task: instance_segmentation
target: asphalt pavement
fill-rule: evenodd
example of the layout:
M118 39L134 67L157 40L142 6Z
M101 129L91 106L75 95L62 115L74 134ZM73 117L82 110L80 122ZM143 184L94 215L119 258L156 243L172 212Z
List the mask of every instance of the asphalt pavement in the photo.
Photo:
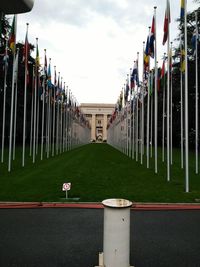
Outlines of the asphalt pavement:
M98 264L98 253L103 250L103 209L65 208L26 208L24 209L0 209L0 267L93 267ZM131 238L130 263L136 267L200 267L200 210L157 210L153 211L143 210L131 210Z

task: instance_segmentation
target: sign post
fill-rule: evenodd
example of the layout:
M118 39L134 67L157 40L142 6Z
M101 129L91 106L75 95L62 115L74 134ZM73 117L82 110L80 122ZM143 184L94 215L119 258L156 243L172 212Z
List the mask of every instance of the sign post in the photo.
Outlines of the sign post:
M66 199L68 199L68 192L71 188L71 183L63 183L62 191L65 191L66 193Z

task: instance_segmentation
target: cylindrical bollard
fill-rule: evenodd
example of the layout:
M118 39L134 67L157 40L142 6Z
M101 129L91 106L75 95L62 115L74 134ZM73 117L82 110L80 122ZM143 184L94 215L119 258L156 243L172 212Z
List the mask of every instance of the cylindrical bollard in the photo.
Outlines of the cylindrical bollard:
M121 199L107 199L102 202L104 206L104 225L103 248L103 258L104 266L109 267L130 267L130 208L133 204L129 200Z

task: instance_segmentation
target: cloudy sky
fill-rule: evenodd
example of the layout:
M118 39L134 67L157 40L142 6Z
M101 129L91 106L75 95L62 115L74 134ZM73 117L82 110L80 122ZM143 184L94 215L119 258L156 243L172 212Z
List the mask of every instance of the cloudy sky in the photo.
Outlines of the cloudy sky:
M56 66L57 72L59 72L79 103L115 103L126 80L126 77L132 67L138 51L140 56L140 67L142 60L143 41L146 41L149 26L151 26L154 9L153 7L157 5L157 34L158 60L160 60L167 47L162 47L163 25L166 2L165 0L67 0L35 0L34 9L29 13L18 15L18 21L17 40L24 42L26 27L26 23L29 23L29 42L34 43L37 36L39 39L40 60L43 65L44 58L44 49L47 49L47 58L52 58L52 77L53 75L53 66ZM180 0L171 0L171 39L173 40L178 34L176 19L180 13ZM197 7L192 0L188 0L188 10L191 11Z

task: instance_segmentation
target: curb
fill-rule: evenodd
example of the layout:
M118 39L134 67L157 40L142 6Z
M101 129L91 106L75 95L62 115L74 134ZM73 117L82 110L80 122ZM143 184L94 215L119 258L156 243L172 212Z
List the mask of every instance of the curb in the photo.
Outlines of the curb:
M9 209L40 208L75 208L96 209L103 209L103 204L99 202L100 203L69 203L47 202L0 202L0 209ZM190 203L134 203L131 208L131 210L142 210L146 211L175 210L200 210L200 204Z

